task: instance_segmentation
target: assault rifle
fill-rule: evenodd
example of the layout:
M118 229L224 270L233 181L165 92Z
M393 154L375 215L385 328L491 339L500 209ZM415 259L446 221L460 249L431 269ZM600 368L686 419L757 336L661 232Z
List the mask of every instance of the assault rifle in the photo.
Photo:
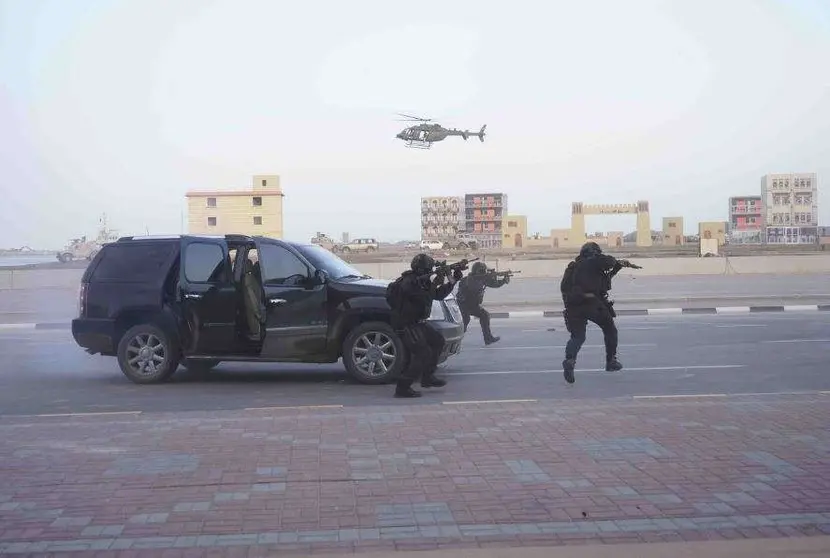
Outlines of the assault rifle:
M432 271L439 276L444 277L448 277L453 274L457 270L464 271L468 269L470 263L477 261L480 258L476 258L472 259L463 259L454 263L448 264L446 260L442 261L437 261Z
M513 270L498 271L494 269L488 269L486 273L493 275L498 278L508 278L521 273L521 271L511 271Z

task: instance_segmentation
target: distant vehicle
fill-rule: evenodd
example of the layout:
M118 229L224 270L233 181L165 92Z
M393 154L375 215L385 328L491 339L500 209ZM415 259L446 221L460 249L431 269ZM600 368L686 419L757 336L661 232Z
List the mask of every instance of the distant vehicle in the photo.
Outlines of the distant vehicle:
M444 127L439 124L427 124L433 120L404 114L398 114L408 121L421 123L406 128L396 135L396 138L406 141L406 146L411 148L430 149L433 142L442 141L450 136L460 136L466 141L471 136L479 138L481 142L484 142L486 124L482 126L479 132L474 132L467 130L449 129Z
M191 371L206 372L223 362L251 362L336 363L341 357L347 371L362 384L382 384L394 379L404 368L409 357L400 338L390 324L391 312L385 297L389 280L372 279L319 245L294 243L269 238L240 235L212 236L189 235L164 237L125 237L104 246L83 274L79 296L79 313L70 326L75 342L88 353L116 357L123 374L135 384L161 383L173 375L180 364ZM439 363L459 353L464 335L462 315L452 294L443 301L434 301L427 322L444 340Z
M335 252L339 251L342 245L336 241L332 238L320 232L317 232L316 236L311 239L311 243L321 246L326 249L330 251Z
M354 252L373 252L379 250L379 244L377 240L373 238L357 238L359 239L354 239L347 243L339 245L338 251L345 253Z
M66 263L76 260L86 260L91 261L98 253L104 244L115 241L118 237L115 231L108 229L106 216L104 213L99 221L100 227L96 239L88 241L86 235L79 238L73 239L60 251L56 255L57 260L62 263Z
M462 233L453 238L423 240L420 244L421 249L434 250L458 250L477 249L478 245L476 239L470 235Z

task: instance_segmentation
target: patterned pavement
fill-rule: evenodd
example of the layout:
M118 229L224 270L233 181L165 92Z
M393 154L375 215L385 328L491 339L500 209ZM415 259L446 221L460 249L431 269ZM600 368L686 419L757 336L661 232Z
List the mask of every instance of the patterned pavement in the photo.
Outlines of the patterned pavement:
M0 554L67 553L73 556L188 556L193 555L248 556L414 549L788 537L830 534L830 394L484 403L350 408L293 408L205 413L0 417Z

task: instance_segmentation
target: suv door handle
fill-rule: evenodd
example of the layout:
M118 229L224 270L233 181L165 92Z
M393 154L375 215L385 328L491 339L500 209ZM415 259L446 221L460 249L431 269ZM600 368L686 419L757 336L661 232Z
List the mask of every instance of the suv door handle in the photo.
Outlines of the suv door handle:
M281 305L286 303L287 302L285 299L275 298L271 298L270 300L269 298L269 303L273 305Z
M200 299L204 296L203 295L198 293L185 293L184 296L187 299Z

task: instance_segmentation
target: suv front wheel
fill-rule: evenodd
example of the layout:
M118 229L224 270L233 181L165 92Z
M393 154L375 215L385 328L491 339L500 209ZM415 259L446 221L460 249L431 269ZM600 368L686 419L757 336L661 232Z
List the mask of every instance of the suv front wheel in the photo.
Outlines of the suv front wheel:
M118 361L122 371L128 379L137 384L148 384L162 382L170 378L177 369L180 359L179 347L176 340L156 326L149 324L141 324L130 328L123 336L119 343L117 353Z
M344 341L342 349L343 361L348 372L358 381L365 384L384 384L400 375L406 363L406 352L402 341L388 323L380 322L367 322L359 325L349 332Z

